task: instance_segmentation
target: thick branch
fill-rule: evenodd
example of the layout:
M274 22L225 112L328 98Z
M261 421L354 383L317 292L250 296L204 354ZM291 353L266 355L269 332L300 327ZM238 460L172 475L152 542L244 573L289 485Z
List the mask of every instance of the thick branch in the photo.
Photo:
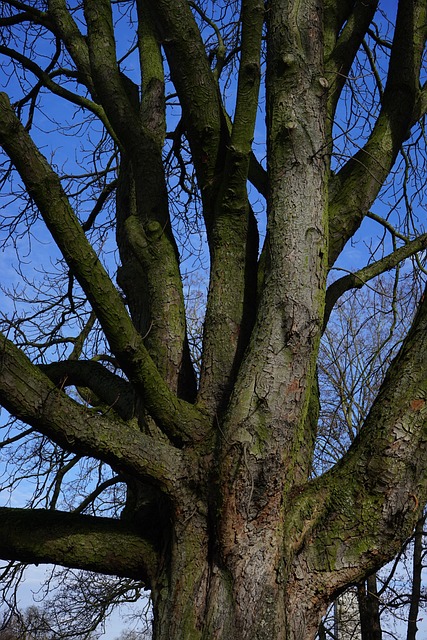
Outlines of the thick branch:
M268 185L267 182L268 178L266 170L262 166L252 151L251 155L249 169L248 178L251 183L258 191L264 198L267 198L267 189Z
M248 174L248 180L266 200L267 197L268 185L268 174L252 150L251 150ZM225 119L229 136L231 137L231 135L233 124L230 117L223 107L223 115Z
M0 334L0 402L10 413L33 427L67 450L105 461L118 471L137 475L159 485L162 490L172 495L179 489L177 479L185 476L182 454L173 447L163 442L158 442L152 437L141 433L137 424L124 422L112 414L101 415L77 403L56 387L40 369L32 364L24 354L10 341Z
M34 200L68 265L85 292L100 322L111 348L129 379L141 392L147 409L163 428L174 438L187 438L196 433L202 437L204 419L194 408L179 400L170 391L160 375L142 342L142 338L133 325L124 307L122 299L86 238L56 174L39 151L14 113L5 94L1 94L0 105L0 142L18 170L29 194Z
M186 0L176 0L172 3L167 0L149 0L148 4L151 10L166 53L173 81L180 99L187 134L190 144L204 204L204 213L207 226L209 231L212 213L212 200L216 194L216 175L218 168L218 155L220 151L222 130L222 107L218 88L208 60L200 32Z
M296 575L301 564L310 568L311 589L328 590L328 597L347 584L357 582L392 558L406 538L410 535L427 499L427 475L425 462L427 455L427 297L424 296L410 331L398 355L391 365L378 395L360 433L344 458L329 472L308 486L296 499L287 534L300 530L300 537L295 537L295 548L300 549L295 564ZM299 586L303 589L308 587L305 582Z
M134 323L145 338L144 343L170 389L186 400L194 400L196 383L187 345L184 300L179 265L179 256L169 217L167 189L163 161L163 150L166 128L163 61L159 45L145 4L140 2L138 6L138 40L142 78L142 92L139 110L140 123L134 123L134 128L141 128L142 134L138 149L130 152L128 158L122 158L117 195L117 238L122 264L119 273L121 286L125 292Z
M179 376L183 370L187 371L187 379L191 378L191 365L186 340L184 303L178 261L178 253L171 229L162 155L165 131L163 64L159 45L155 39L145 7L138 6L139 46L142 77L142 97L140 102L137 87L120 72L116 57L116 47L111 5L110 0L87 0L84 5L88 31L89 55L93 79L97 94L121 142L126 154L122 161L126 165L129 159L132 166L130 176L121 176L121 186L130 192L123 195L129 202L134 196L136 203L135 215L131 216L131 206L118 206L117 236L122 264L120 283L126 294L134 323L146 339L145 344L158 369L171 390L184 396ZM194 380L192 387L189 383L185 398L194 399ZM146 323L141 325L141 309ZM132 228L127 223L132 219ZM120 188L118 197L124 192Z
M231 130L231 139L226 152L223 175L218 191L210 239L211 259L210 285L204 330L203 357L200 388L200 400L213 411L221 411L231 389L233 378L250 335L253 324L256 306L256 267L258 248L258 236L254 216L248 201L247 184L258 101L260 77L260 58L262 30L264 19L264 3L259 0L247 0L242 3L242 48L238 82L235 118Z
M44 71L32 60L10 48L0 44L0 53L9 57L19 62L25 68L29 70L40 80L41 84L51 91L54 94L78 106L86 109L96 115L104 125L106 129L115 140L115 135L112 130L104 111L102 107L92 101L69 90L53 81L48 73Z
M138 579L145 581L147 588L156 572L157 562L157 554L153 546L141 536L140 529L118 520L47 510L0 508L0 558L36 564L43 563L51 563L73 568L94 571L106 574Z
M349 17L354 7L356 0L325 0L324 5L324 35L325 59L328 59L334 48L338 37L345 23Z
M357 0L354 5L345 25L341 32L330 56L325 63L325 75L329 81L330 89L328 97L328 112L332 123L337 104L343 88L347 80L352 64L365 36L375 14L378 4L378 0L367 2L364 0ZM334 24L335 30L338 25Z
M204 357L202 365L200 403L212 413L223 408L252 326L256 292L256 258L258 241L255 220L248 204L246 190L251 141L256 112L260 70L260 44L264 8L261 2L244 2L242 8L244 45L240 70L235 127L227 152L229 133L215 76L212 72L196 22L187 2L180 0L174 3L157 1L149 3L165 52L183 112L183 121L190 144L198 181L201 191L211 262L211 276L204 335Z
M388 77L384 93L380 115L366 144L339 172L333 179L330 186L330 228L329 265L332 266L347 241L355 233L379 192L394 163L402 144L405 139L412 124L415 107L419 98L419 73L427 32L427 9L424 0L418 0L414 2L399 2L398 14L390 61Z
M258 106L258 96L261 72L261 63L260 59L262 32L264 20L264 2L260 0L243 0L241 14L242 35L240 64L238 78L236 105L231 137L231 154L234 149L249 156L251 149Z
M139 128L134 126L138 119L138 112L135 104L129 97L117 63L114 33L110 0L85 0L84 5L85 16L87 21L89 57L91 69L91 76L98 96L118 137L127 150L137 148L139 141Z
M55 32L61 39L65 45L78 70L79 78L86 86L90 92L94 100L96 100L96 94L91 75L89 53L86 40L81 33L77 25L73 19L66 5L66 0L48 0L49 15L55 27Z
M40 369L44 372L55 385L64 388L70 385L87 387L104 403L110 407L126 421L135 416L135 392L131 385L123 379L111 372L96 361L85 361L69 360L61 362L57 362L46 365L40 365Z
M20 24L24 22L33 22L33 17L30 13L24 12L26 13L16 14L17 15L1 18L0 19L0 27L2 28L17 25L15 24Z

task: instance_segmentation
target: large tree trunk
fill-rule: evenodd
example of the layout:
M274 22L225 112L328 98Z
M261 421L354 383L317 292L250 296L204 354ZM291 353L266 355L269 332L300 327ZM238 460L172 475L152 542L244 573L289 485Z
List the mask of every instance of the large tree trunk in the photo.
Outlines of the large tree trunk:
M198 512L192 512L180 527L175 528L173 538L165 554L165 564L153 588L152 595L154 610L154 640L295 640L313 640L326 604L320 597L303 600L293 581L287 582L284 567L280 528L274 533L261 522L247 522L245 526L245 547L235 544L233 553L229 555L226 567L221 562L220 556L209 534L207 522Z

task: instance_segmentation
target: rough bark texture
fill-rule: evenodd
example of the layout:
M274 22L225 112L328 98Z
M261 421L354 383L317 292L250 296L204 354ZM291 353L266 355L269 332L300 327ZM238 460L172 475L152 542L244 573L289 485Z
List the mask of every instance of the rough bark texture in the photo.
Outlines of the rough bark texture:
M37 512L0 508L0 558L55 563L144 580L153 597L155 640L313 640L328 604L349 585L360 583L394 555L410 533L427 498L427 298L423 298L401 350L391 366L362 429L345 456L325 474L311 480L319 404L316 365L322 331L339 296L426 248L426 234L407 239L405 246L326 289L328 271L361 224L387 178L411 126L424 112L427 101L419 80L427 27L425 0L400 0L387 77L377 117L364 144L333 175L331 168L333 118L355 58L375 14L377 2L326 0L245 0L230 4L228 22L240 21L237 46L228 55L220 31L199 4L182 0L137 0L133 16L141 78L127 78L114 5L110 0L84 0L84 12L74 17L63 0L49 0L47 12L17 2L5 2L10 14L0 19L0 25L9 28L29 22L61 42L69 69L59 65L60 52L47 72L25 55L2 45L0 51L32 73L47 89L96 115L114 143L119 172L93 209L92 224L111 190L116 189L113 222L118 255L117 288L88 238L56 171L40 151L5 94L0 97L0 143L63 256L70 279L77 282L108 346L108 355L85 359L80 343L88 340L93 323L76 339L72 354L58 361L27 357L6 334L0 339L0 402L10 413L66 450L107 463L128 491L119 521L43 509ZM199 377L191 360L187 329L175 209L167 190L183 180L169 175L164 152L167 136L172 137L182 171L182 147L188 143L210 259L210 276ZM263 76L265 80L267 169L262 168L252 149ZM220 76L232 59L238 63L235 107L228 117ZM248 180L254 184L265 199L267 229L261 256L254 201L248 198ZM172 82L181 111L181 121L172 135L166 115L166 82ZM212 28L218 44L214 51L206 50L204 25ZM55 79L61 75L77 84L74 93ZM69 390L76 387L86 404L73 400ZM30 538L26 530L30 520L38 535Z

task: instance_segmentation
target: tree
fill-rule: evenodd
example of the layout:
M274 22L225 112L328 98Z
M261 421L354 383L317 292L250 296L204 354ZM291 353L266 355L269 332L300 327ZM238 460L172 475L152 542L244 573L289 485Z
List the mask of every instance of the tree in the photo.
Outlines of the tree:
M0 357L0 403L12 415L3 444L17 445L39 479L29 508L0 508L0 556L8 561L47 562L140 580L152 591L154 639L313 639L328 604L350 584L358 583L393 557L412 530L427 499L426 437L427 301L421 297L412 325L377 394L360 432L342 458L327 473L311 478L319 406L316 373L320 336L341 294L402 263L422 280L427 236L414 210L421 206L416 156L422 167L424 143L421 121L427 108L427 90L422 84L427 22L425 0L399 0L396 17L373 0L282 0L229 2L146 0L126 1L86 0L82 3L6 0L2 5L3 40L0 47L12 102L2 93L0 101L0 141L6 155L4 242L20 251L19 276L4 312ZM187 336L185 305L187 245L199 239L199 256L209 255L209 283L200 358ZM364 266L326 285L328 275L367 218L384 230L376 248L371 242ZM42 228L47 228L61 255L30 275L24 261ZM254 152L262 128L266 165ZM370 211L382 193L389 210ZM67 154L61 154L60 132L67 137ZM50 137L50 122L58 123L60 131ZM265 128L256 122L265 105ZM95 481L85 486L86 468Z
M48 617L45 612L40 611L37 607L33 606L26 609L22 616L11 615L4 619L0 627L0 637L3 640L55 640L56 636L52 631Z

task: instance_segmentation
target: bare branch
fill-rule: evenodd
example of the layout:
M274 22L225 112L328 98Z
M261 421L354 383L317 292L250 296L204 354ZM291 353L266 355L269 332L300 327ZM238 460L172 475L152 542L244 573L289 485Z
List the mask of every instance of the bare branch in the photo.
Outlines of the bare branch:
M101 483L88 495L85 498L72 512L75 513L81 513L99 497L104 491L110 487L115 485L123 481L120 476L115 476L108 479Z
M202 438L204 429L199 429L205 420L194 408L179 400L171 393L160 376L142 341L125 310L122 299L86 238L84 233L73 212L57 176L39 151L15 115L5 94L2 94L0 105L0 141L17 168L29 192L35 201L48 227L70 268L85 292L104 330L113 352L131 381L143 391L147 408L159 421L160 425L174 437L188 437L188 430Z
M66 88L58 84L52 80L50 75L41 69L38 65L28 58L6 46L0 44L0 54L6 55L11 58L16 60L29 70L39 79L42 84L55 94L72 103L78 106L86 109L93 113L98 117L112 137L115 139L115 135L101 106L84 97L72 92Z
M357 52L370 25L377 9L378 0L367 2L361 0L357 0L354 5L348 18L325 65L325 75L329 82L330 88L328 96L328 105L329 115L332 121L338 101Z
M427 32L425 13L425 2L418 0L414 6L399 2L399 7L387 81L384 92L381 111L367 143L346 164L331 181L330 198L330 234L329 265L332 266L348 239L355 233L379 192L413 123L413 113L419 94L419 80L420 68ZM354 189L354 184L364 184L364 189ZM406 46L409 40L414 46Z
M338 299L347 291L351 289L362 287L371 279L394 268L406 259L427 248L427 234L422 234L417 238L409 242L392 253L356 272L348 274L337 280L330 285L326 294L324 326L325 328L333 308Z

